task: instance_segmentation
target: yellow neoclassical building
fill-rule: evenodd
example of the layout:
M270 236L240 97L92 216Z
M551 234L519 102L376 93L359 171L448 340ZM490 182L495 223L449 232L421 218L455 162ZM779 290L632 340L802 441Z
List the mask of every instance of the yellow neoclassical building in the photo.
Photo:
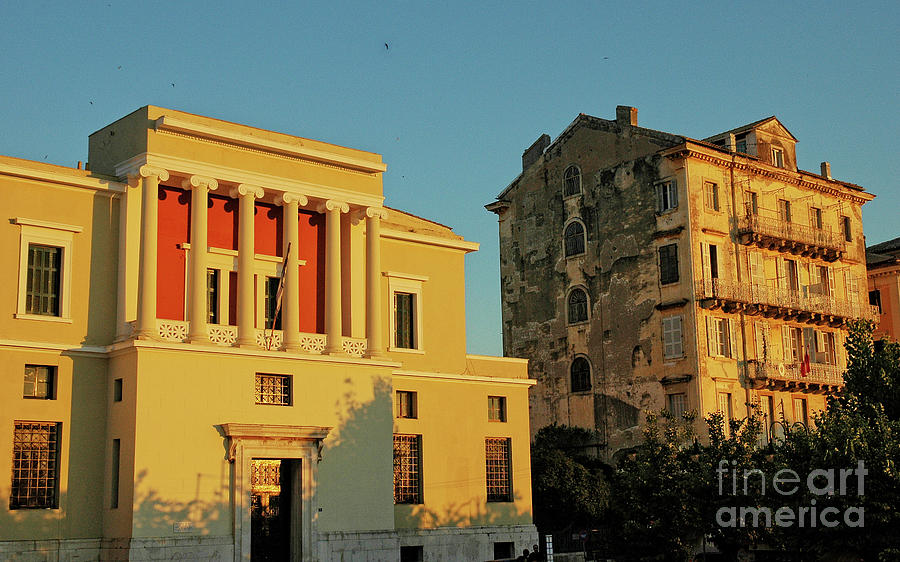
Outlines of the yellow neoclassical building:
M383 206L382 175L386 169L380 155L148 105L90 135L88 165L69 168L0 156L0 206L7 215L0 232L3 283L0 287L0 465L11 469L0 485L0 558L288 560L486 560L510 555L537 542L531 516L527 361L466 354L464 298L464 257L478 248L443 225Z

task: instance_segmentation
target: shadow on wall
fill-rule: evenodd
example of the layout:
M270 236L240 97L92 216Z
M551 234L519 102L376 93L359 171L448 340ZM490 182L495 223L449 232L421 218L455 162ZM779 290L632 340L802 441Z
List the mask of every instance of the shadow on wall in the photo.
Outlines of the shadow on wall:
M530 510L518 509L516 503L512 502L495 503L485 504L483 498L471 498L465 501L448 503L442 510L432 509L423 504L419 505L408 505L409 511L398 509L396 520L397 528L421 528L454 527L531 524L532 520L532 514ZM516 495L515 501L521 500L521 496Z
M87 314L87 326L82 344L87 346L104 345L111 343L116 334L116 303L117 289L115 283L110 286L110 279L117 279L119 215L121 200L116 203L112 197L98 194L94 196L92 217L89 280L89 291L86 302L80 303L77 294L73 293L74 302L73 307L85 307ZM81 250L84 246L79 244L76 236L76 250ZM77 317L77 312L73 310L73 317Z
M167 536L173 533L182 533L186 536L194 535L227 534L231 525L229 488L230 474L230 465L223 463L219 475L197 473L193 500L178 500L163 498L157 490L141 485L147 476L147 471L143 470L136 475L134 485L135 494L134 503L133 530L134 536ZM204 490L209 490L211 486L213 500L201 499Z

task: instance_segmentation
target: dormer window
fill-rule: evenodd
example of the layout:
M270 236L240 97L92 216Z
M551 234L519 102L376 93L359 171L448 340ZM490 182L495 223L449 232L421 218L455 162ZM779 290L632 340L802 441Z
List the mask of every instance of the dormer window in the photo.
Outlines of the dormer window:
M737 137L735 141L735 150L737 153L748 154L746 137Z
M777 167L784 168L784 151L779 148L772 148L772 164Z

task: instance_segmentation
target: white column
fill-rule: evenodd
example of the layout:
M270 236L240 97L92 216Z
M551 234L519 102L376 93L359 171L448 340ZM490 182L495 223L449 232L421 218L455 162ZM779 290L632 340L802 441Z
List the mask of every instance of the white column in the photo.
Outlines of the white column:
M195 175L182 182L183 188L192 190L191 211L191 247L190 251L191 269L189 281L189 314L188 319L190 323L189 342L208 342L207 317L208 319L207 300L208 232L208 191L215 191L219 185L215 179Z
M341 213L349 212L349 204L332 200L328 200L318 206L318 211L326 214L325 289L325 302L326 354L338 354L343 353L343 348L341 302Z
M255 246L254 229L255 199L262 197L264 192L262 188L246 184L241 184L231 191L231 197L239 199L238 295L237 309L238 323L238 332L236 344L241 347L250 346L256 346L255 305L254 293L255 289Z
M366 357L380 357L384 352L382 314L381 281L382 275L381 266L380 221L388 217L384 208L370 207L366 209L366 270L367 274L366 283L366 325L367 347Z
M140 178L142 189L142 215L138 311L134 337L138 339L157 338L156 308L157 294L158 201L159 182L169 180L169 174L166 170L143 164L133 178Z
M283 231L284 251L287 252L286 269L283 273L284 287L282 309L282 325L284 336L284 346L287 351L301 351L300 342L299 282L299 229L298 210L300 205L308 204L307 196L285 193L279 198L279 202L283 207Z

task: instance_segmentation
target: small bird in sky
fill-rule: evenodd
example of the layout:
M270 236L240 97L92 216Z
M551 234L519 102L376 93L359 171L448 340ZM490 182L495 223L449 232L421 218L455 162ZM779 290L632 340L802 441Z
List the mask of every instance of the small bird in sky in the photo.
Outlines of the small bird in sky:
M384 45L387 51L388 49L389 51L389 45L388 43L384 43Z
M89 101L90 104L93 105L93 101Z
M122 68L122 66L120 65L116 68L119 70L123 69Z
M175 83L171 83L171 85L174 89L175 86Z

